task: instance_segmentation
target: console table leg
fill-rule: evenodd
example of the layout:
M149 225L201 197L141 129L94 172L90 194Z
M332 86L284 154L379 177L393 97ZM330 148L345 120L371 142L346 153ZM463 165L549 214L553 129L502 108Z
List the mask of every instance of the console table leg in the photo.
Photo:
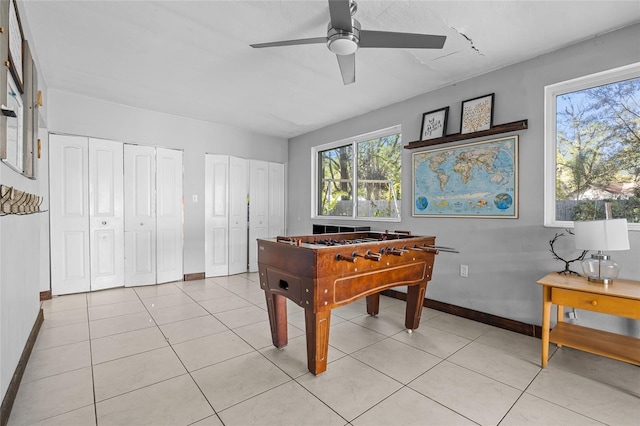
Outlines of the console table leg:
M331 310L326 310L315 313L309 309L305 309L305 315L306 337L307 348L308 368L310 372L316 375L326 371L327 363Z
M543 286L542 326L542 334L541 367L544 368L547 366L548 358L549 343L550 321L551 295L551 286Z
M416 329L419 327L421 315L427 285L426 281L419 284L408 286L406 304L405 327L410 330Z

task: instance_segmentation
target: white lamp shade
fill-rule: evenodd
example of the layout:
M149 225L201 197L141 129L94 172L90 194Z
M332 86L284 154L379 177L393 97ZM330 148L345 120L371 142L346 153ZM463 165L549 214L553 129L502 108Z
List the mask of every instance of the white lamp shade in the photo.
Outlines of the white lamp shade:
M612 219L610 220L588 221L580 222L578 221L574 222L575 246L577 249L588 250L613 251L618 250L630 250L628 235L627 219Z

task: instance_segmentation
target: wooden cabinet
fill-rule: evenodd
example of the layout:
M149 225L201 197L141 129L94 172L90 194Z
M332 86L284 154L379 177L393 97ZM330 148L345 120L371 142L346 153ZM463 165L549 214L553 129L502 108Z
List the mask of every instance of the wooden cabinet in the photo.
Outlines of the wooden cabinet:
M542 368L546 367L548 359L548 343L554 343L560 346L566 346L634 364L640 365L640 339L599 330L574 324L563 322L564 306L636 319L640 319L640 282L621 279L616 279L613 284L606 286L601 284L588 282L586 278L581 276L567 276L553 272L536 282L543 286L542 341ZM558 308L556 326L550 331L550 309L552 304L556 304Z

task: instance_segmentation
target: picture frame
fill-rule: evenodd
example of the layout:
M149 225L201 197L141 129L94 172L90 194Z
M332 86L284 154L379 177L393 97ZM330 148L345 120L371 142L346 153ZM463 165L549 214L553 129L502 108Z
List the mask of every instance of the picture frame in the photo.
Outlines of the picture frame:
M412 153L412 217L487 218L518 218L518 135L508 137L420 151Z
M22 174L24 171L24 155L23 108L23 101L16 82L11 73L7 73L7 81L6 85L7 95L7 105L3 107L1 114L5 116L5 129L4 131L6 139L5 143L6 156L1 161L17 172Z
M470 99L462 102L461 115L461 128L460 133L465 134L477 132L490 129L493 125L494 93Z
M446 133L448 120L449 106L443 108L424 113L423 116L420 137L420 141L423 141L440 138L446 136Z
M20 93L23 93L24 76L23 73L23 49L24 35L20 18L15 0L11 0L9 6L9 23L8 39L9 53L8 57L9 61L9 70Z

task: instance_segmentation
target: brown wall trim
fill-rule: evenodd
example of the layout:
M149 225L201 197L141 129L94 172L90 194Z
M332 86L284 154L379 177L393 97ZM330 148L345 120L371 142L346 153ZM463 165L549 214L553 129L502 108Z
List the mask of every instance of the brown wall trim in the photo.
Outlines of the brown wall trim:
M19 388L24 372L35 342L44 319L43 309L40 309L37 317L28 339L26 343L19 361L2 402L0 409L0 426L6 426L8 422L9 416Z
M201 273L196 273L184 274L184 281L200 280L205 279L205 273L203 272Z
M52 294L51 290L46 291L40 292L40 301L48 300L52 299Z
M472 320L504 329L526 335L539 338L541 337L541 327L501 317L467 308L454 305L425 298L423 304L424 307L433 309ZM394 298L406 301L406 293L400 292L396 290L385 290L381 294Z

